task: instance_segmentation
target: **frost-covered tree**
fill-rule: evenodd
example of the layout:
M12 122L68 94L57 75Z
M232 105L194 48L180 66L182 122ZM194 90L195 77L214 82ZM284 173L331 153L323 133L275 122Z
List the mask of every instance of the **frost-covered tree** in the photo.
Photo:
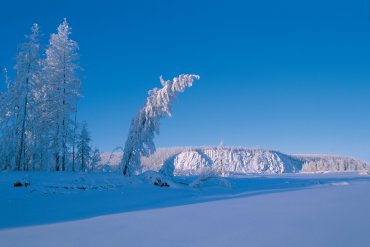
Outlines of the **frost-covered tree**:
M11 101L14 114L13 127L15 128L16 152L15 166L16 170L28 170L34 150L34 147L32 141L33 119L39 117L35 108L35 95L39 89L38 87L40 79L40 56L39 33L39 26L34 23L31 29L32 33L26 36L27 42L21 45L17 57L17 61L15 66L16 76L14 80Z
M95 171L97 166L100 164L101 160L101 154L98 148L95 147L92 152L91 155L91 160L90 169L91 171Z
M216 169L218 174L223 177L225 174L225 170L224 165L225 167L224 154L224 146L223 141L221 141L216 150L216 158L213 165L214 167L214 169Z
M70 160L69 152L74 145L74 121L70 118L76 111L77 101L80 95L80 81L77 73L79 68L77 64L78 54L78 46L76 42L70 39L71 29L65 19L59 26L56 34L51 34L45 60L40 59L39 28L37 24L32 25L32 33L26 37L27 41L21 45L19 50L14 68L16 73L12 81L8 79L5 71L6 90L0 96L0 169L9 169L22 170L37 169L66 170Z
M159 133L159 129L160 119L164 117L171 116L171 106L179 93L184 91L186 87L191 87L193 84L193 80L201 78L197 75L187 74L183 74L178 77L176 77L171 81L165 81L161 76L160 81L163 88L154 88L148 92L149 95L143 108L142 107L132 121L124 148L124 152L120 167L121 171L124 175L132 175L139 172L141 168L140 160L141 156L148 156L155 152L154 136Z
M8 77L7 68L0 72L4 72L4 79L6 86L6 91L1 93L0 98L1 102L0 103L0 149L1 153L0 158L0 168L8 170L12 169L14 164L15 150L14 130L12 122L14 114L11 101L12 92L13 88L11 83Z
M77 144L77 159L79 162L81 171L85 171L87 170L90 163L91 155L90 157L91 151L90 143L91 141L90 134L87 128L87 124L85 121L83 124L82 122L81 132L78 137Z
M73 131L73 122L70 117L76 110L77 101L80 95L80 81L77 72L79 68L77 64L78 57L78 44L74 41L70 39L71 29L66 19L57 28L57 33L51 35L49 46L46 51L46 57L43 72L46 84L44 87L46 98L44 109L46 113L47 122L50 126L50 133L51 143L50 147L52 149L55 171L66 170L68 153L68 147Z
M34 163L33 159L35 150L34 127L34 119L38 118L37 109L35 106L35 96L38 89L38 85L40 81L40 56L39 33L39 25L33 24L30 35L26 35L27 41L20 45L16 60L16 64L14 68L16 72L16 76L12 82L7 78L7 73L5 79L7 87L7 91L2 94L1 111L1 146L3 160L8 168L11 166L16 170L27 170L33 167Z

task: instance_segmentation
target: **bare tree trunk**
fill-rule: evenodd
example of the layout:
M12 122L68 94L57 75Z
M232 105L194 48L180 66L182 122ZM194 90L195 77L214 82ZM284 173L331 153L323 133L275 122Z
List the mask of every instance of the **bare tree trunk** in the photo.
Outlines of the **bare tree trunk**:
M85 157L84 143L82 143L81 158L81 167L82 171L85 171L85 162L84 155Z
M62 127L63 128L62 143L62 171L65 171L66 169L66 140L65 131L66 133L65 126L65 121L63 118Z
M56 171L59 171L60 169L59 165L59 161L60 157L59 154L55 154L56 164Z
M63 133L62 134L62 139L63 137L62 144L62 171L65 171L66 155L66 125L65 112L65 107L66 101L65 103L66 90L65 86L66 82L66 62L65 51L63 59L64 64L63 85L63 112L62 129Z
M132 150L129 155L128 159L124 166L123 173L123 175L130 175L128 174L129 172L129 165L131 158L132 154Z
M72 156L72 171L75 172L75 158L76 160L75 153L76 137L77 120L77 110L76 110L74 122L74 128L73 139Z
M59 115L58 118L57 128L56 137L56 142L57 150L55 152L56 171L60 171L60 156L59 135L60 128L59 123Z
M25 160L26 162L25 153L26 155L25 148L25 131L27 114L28 94L29 75L31 70L31 61L32 60L28 61L27 70L27 77L25 83L26 88L25 92L23 114L21 132L20 142L18 148L18 156L16 160L16 165L19 169L21 167L22 159L22 152L24 156L23 158L24 162L23 163L23 169L25 170L29 169L26 167ZM29 57L31 57L30 51L29 53Z
M16 166L20 169L22 165L22 158L22 154L25 154L24 149L25 149L24 144L25 126L27 111L27 95L25 98L23 116L22 121L22 125L20 133L20 139L18 147L18 153L16 161ZM24 161L23 164L23 169L26 170L26 166ZM26 158L24 157L23 157L24 160Z

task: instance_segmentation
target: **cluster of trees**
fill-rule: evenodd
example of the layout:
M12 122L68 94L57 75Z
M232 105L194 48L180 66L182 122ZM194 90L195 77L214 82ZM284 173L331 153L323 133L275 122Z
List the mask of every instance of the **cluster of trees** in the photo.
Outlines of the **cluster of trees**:
M81 82L78 74L80 69L78 62L78 43L70 38L71 32L68 22L66 18L57 28L57 33L52 34L45 50L41 50L39 25L34 24L31 29L31 34L26 36L26 42L21 45L16 58L15 73L14 79L10 80L6 68L3 72L6 85L6 89L0 96L0 170L25 170L78 171L93 170L100 160L100 151L96 148L92 150L90 136L86 123L78 124L76 120L77 112L77 103L81 94ZM125 175L137 174L141 169L141 158L155 152L154 136L159 133L159 122L162 117L171 116L171 105L179 93L192 86L194 80L200 79L198 75L184 74L169 81L161 79L162 89L155 88L150 91L145 105L132 120L121 163L121 172Z
M34 24L31 29L31 34L27 35L25 43L21 44L16 57L15 72L14 78L10 80L6 69L3 69L6 89L0 96L0 170L41 170L64 171L77 171L93 169L93 167L99 160L100 155L97 149L92 150L90 142L90 135L87 128L87 124L83 123L80 128L76 120L77 104L81 94L81 82L78 75L80 68L78 64L78 44L70 38L71 29L66 19L58 26L57 32L51 35L46 49L41 49L40 39L41 35L38 24Z
M333 157L327 156L315 157L311 157L297 156L304 162L301 171L304 172L323 172L327 171L332 172L336 171L340 172L345 171L368 171L370 167L367 163L362 161L351 158L341 157Z

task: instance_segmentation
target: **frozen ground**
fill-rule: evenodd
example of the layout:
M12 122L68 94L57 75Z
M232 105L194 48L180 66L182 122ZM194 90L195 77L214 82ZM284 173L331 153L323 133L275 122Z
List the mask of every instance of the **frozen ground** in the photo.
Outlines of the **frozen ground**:
M266 176L250 176L242 178L229 178L223 181L211 180L194 188L186 185L196 178L176 178L183 184L173 183L170 188L153 186L149 174L143 178L127 179L115 174L90 174L20 173L0 173L0 246L158 246L370 246L370 177L353 173L276 175ZM31 185L27 187L12 187L15 181L29 181Z

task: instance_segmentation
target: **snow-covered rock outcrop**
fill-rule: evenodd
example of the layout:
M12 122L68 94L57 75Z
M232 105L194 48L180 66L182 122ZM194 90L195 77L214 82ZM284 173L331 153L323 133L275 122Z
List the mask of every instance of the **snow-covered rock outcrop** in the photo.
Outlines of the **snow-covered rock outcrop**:
M207 147L186 147L182 148L164 148L158 149L156 153L149 157L142 158L143 170L152 170L156 171L161 170L161 172L167 175L197 175L209 170L226 176L234 174L261 173L275 174L286 173L309 172L325 172L348 171L370 171L370 166L365 162L351 158L334 156L310 155L288 155L277 151L262 149L253 149L225 147L221 148ZM113 166L112 171L118 164L122 156L120 153L114 153L110 155L105 154L102 158L102 164L109 164Z
M205 170L212 170L221 174L235 174L258 173L275 173L298 172L302 169L302 162L298 159L288 156L276 151L257 149L231 148L199 148L178 153L172 157L173 162L165 162L162 171L165 171L169 169L173 170L174 175L196 175L201 173Z

